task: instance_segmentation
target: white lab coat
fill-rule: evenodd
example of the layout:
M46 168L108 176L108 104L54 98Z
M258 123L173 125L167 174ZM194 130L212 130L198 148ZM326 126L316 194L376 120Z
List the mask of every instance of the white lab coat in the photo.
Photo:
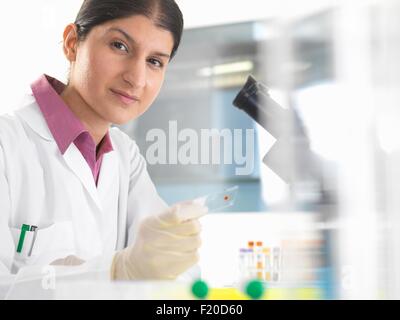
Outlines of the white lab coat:
M101 257L106 264L110 263L114 252L123 248L132 243L139 220L147 215L158 213L168 206L159 196L147 172L146 163L135 142L117 128L110 128L110 135L114 150L104 155L97 189L90 169L77 147L72 143L62 156L33 96L29 94L27 101L12 115L0 116L0 277L17 273L24 267L31 266L45 265L71 254L88 261ZM16 253L22 223L39 227L32 248L33 232L27 232L22 253Z

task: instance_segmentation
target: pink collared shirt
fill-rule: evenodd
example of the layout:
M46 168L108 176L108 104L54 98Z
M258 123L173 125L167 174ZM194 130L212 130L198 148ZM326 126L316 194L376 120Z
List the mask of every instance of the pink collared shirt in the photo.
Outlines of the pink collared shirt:
M98 181L103 155L114 150L111 141L108 131L101 141L96 152L96 145L93 139L85 128L82 123L73 113L60 96L65 87L65 84L47 75L44 74L31 84L32 92L38 104L48 126L57 144L61 154L65 153L71 143L74 143L79 150L91 169L96 185Z

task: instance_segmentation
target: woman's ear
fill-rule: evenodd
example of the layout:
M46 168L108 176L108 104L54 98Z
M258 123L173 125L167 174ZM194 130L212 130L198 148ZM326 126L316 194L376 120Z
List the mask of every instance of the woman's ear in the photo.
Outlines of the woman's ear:
M76 60L76 52L78 41L78 37L77 28L75 24L73 23L69 23L65 28L63 35L63 50L66 57L70 62L72 62Z

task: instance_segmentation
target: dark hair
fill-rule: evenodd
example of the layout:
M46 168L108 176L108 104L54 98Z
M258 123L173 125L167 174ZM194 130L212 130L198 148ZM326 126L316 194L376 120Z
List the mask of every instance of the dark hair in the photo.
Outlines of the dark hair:
M174 0L84 0L74 24L77 26L78 40L83 41L91 30L96 26L111 20L128 17L134 15L142 15L154 21L155 25L171 32L174 40L174 45L171 54L171 59L175 54L179 46L183 29L183 16L178 6Z

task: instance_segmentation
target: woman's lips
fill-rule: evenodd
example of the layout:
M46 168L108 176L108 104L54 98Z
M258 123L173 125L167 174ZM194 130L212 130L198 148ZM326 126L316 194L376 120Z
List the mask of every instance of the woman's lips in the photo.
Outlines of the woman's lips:
M110 91L118 97L123 103L127 105L132 103L137 102L139 101L138 97L134 96L132 96L122 91L113 89L110 89Z

